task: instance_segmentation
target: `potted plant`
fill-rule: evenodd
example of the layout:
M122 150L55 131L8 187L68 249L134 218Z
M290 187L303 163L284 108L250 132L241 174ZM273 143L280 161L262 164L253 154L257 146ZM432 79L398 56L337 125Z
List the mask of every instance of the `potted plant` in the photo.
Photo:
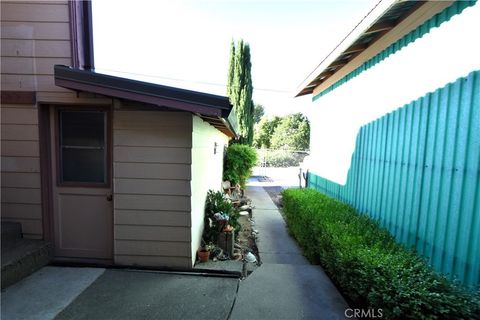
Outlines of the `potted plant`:
M201 241L201 245L197 252L200 262L208 262L210 255L210 246L207 245L203 239Z
M239 215L238 209L233 206L227 195L220 191L208 190L205 208L204 229L202 237L206 243L217 243L218 237L225 227L229 225L234 228L237 234L240 230L240 225L238 221Z

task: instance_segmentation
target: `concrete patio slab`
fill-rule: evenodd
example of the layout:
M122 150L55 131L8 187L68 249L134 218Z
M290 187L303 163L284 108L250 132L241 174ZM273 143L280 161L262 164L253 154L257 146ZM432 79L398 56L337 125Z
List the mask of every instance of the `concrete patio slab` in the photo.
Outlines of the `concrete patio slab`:
M100 319L104 320L116 319L224 319L228 316L236 294L239 280L232 278L208 277L193 275L182 275L178 274L127 270L108 270L100 277L73 302L56 317L57 320L76 319Z
M41 320L52 319L103 273L106 269L98 268L72 268L47 266L17 283L5 289L1 296L1 319Z

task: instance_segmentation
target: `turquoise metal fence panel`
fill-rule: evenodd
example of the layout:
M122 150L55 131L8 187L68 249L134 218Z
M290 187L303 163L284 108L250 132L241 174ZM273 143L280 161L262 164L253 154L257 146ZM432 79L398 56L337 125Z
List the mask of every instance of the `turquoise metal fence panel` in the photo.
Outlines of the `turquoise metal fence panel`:
M398 241L416 249L419 254L425 256L436 270L456 278L468 285L480 285L480 71L475 71L464 77L362 127L358 134L346 185L342 186L314 174L309 173L309 186L338 199L346 202L375 219L393 234Z

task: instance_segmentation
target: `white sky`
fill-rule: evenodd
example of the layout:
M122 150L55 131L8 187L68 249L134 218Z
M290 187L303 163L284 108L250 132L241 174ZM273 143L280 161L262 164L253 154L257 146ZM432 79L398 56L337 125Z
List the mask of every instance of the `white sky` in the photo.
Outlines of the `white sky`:
M254 102L264 105L267 113L282 115L295 112L308 113L308 109L312 108L311 97L293 98L296 89L307 76L321 61L367 13L379 0L351 0L347 1L323 0L312 1L298 0L269 1L265 0L238 0L234 1L206 0L174 1L170 0L104 1L93 1L93 13L95 64L97 71L119 75L124 77L217 94L225 96L230 43L232 38L236 40L241 38L250 43L252 60L252 77L254 88Z

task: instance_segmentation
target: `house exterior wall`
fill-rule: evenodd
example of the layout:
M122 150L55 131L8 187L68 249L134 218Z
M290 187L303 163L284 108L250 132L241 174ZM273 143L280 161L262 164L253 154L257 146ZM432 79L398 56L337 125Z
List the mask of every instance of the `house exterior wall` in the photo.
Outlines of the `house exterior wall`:
M205 195L208 188L220 189L223 146L228 139L218 131L190 113L166 111L131 102L121 102L116 99L112 113L113 141L112 151L114 263L124 265L163 266L191 268L195 260L195 253L200 241ZM113 100L108 97L65 89L54 85L54 64L73 65L69 22L72 9L68 1L36 2L1 1L1 91L31 93L31 101L23 104L1 101L1 220L21 222L25 238L46 239L53 233L49 219L51 215L48 170L41 172L41 165L50 166L46 146L49 141L38 142L48 131L39 124L39 118L45 118L48 113L49 105L112 106ZM213 153L212 136L219 143L218 154L213 158L205 150L208 144ZM196 158L194 170L192 167L192 154ZM201 192L192 196L192 189ZM192 138L196 143L192 153ZM193 120L197 126L193 133Z
M470 2L456 2L370 60L363 69L348 76L331 90L326 90L315 97L315 110L310 114L312 159L309 163L310 175L309 186L348 203L377 220L393 234L399 242L415 247L421 255L426 255L436 270L458 277L468 285L478 285L480 278L480 257L477 252L480 221L478 180L480 147L478 133L480 84L478 78L480 47L473 39L480 26L480 5Z
M310 174L309 186L352 205L362 212L367 213L393 234L398 241L414 248L417 252L426 257L437 270L455 277L470 285L478 285L480 281L480 237L480 132L477 127L480 122L480 71L476 71L362 127L357 137L356 146L346 185L339 185L315 174Z
M228 144L228 137L207 123L197 116L193 116L192 144L191 155L192 153L191 182L191 189L192 193L191 200L191 235L192 245L191 250L192 264L195 262L196 252L199 247L204 224L204 212L206 196L209 189L217 190L221 190L224 147Z
M192 132L192 117L190 113L180 112L169 112L157 110L141 110L137 107L124 106L120 108L115 108L113 116L113 185L114 217L114 263L122 265L166 266L185 268L191 267L191 227L190 213L191 209L190 196Z
M480 54L480 46L474 41L470 41L475 37L474 32L480 28L480 5L476 4L463 9L459 15L448 8L431 19L432 23L424 23L417 29L406 35L406 39L411 42L402 47L404 40L400 40L385 51L372 58L370 64L373 66L363 68L348 80L322 95L314 96L314 106L308 115L311 122L311 142L312 160L308 168L321 176L340 184L345 184L355 144L356 136L360 127L401 106L460 77L464 77L472 71L480 69L480 62L477 58ZM447 12L454 15L448 17ZM402 48L396 51L397 46Z
M43 238L39 135L38 120L38 102L58 98L65 99L74 98L75 94L54 85L53 64L70 64L71 56L69 26L69 12L68 1L58 1L46 4L35 2L17 2L1 1L1 91L15 91L36 92L36 101L26 104L10 104L2 101L1 108L1 190L2 200L1 209L2 221L20 221L25 238Z

